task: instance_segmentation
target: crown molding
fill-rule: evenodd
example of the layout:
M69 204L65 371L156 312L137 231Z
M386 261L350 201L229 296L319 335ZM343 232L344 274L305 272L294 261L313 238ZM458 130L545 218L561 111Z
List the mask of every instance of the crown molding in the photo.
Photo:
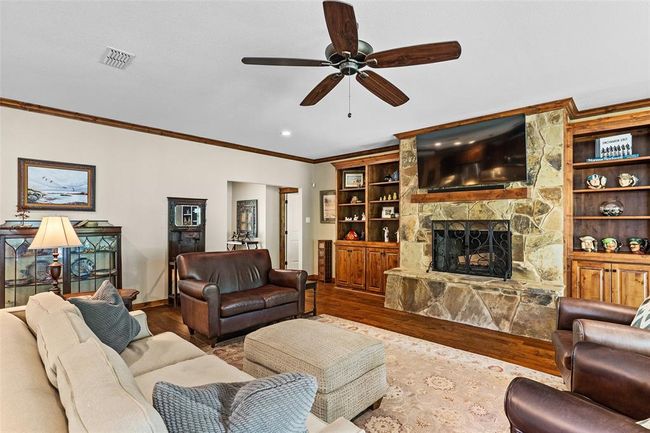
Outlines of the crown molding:
M201 143L209 145L280 158L307 163L313 163L313 159L278 152L270 151L248 146L224 141L147 126L108 118L90 115L36 104L5 98L0 98L0 106L70 119L107 126L183 140Z

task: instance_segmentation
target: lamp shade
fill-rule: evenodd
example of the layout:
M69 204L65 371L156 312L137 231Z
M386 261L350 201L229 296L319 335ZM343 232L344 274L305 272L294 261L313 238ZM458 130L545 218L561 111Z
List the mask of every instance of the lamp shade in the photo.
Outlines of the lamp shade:
M55 248L80 246L81 243L68 218L67 217L54 216L43 218L34 239L28 249L51 249Z

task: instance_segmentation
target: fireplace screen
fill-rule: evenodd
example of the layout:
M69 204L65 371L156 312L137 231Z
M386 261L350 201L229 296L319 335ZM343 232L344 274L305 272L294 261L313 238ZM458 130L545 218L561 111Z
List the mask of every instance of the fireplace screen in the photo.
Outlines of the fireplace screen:
M432 221L432 260L431 268L436 271L498 277L505 280L510 278L512 274L510 221L506 220L456 220L452 221Z

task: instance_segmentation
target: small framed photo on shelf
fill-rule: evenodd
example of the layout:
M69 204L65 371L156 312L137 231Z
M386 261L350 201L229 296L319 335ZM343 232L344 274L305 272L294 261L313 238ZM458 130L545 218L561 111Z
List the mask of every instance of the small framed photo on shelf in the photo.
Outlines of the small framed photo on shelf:
M632 142L632 135L629 133L600 138L595 141L595 154L597 158L609 159L626 158L633 155Z
M391 206L390 207L386 206L384 207L382 207L382 211L381 218L387 219L394 218L395 218L395 208Z
M343 188L360 188L364 186L364 171L343 171Z

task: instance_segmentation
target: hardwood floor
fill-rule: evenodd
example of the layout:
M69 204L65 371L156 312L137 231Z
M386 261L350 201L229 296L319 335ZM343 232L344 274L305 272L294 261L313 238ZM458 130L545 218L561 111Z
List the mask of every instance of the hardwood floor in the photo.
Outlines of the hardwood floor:
M554 362L554 352L550 342L498 332L443 320L425 317L389 309L383 308L383 297L365 293L335 288L330 284L319 283L317 299L318 313L331 315L381 328L463 350L491 357L555 375L559 375ZM183 325L180 313L180 309L166 306L146 308L151 331L155 334L167 331L174 332L205 350L209 349L209 342L198 335L190 336L187 328ZM311 305L311 291L307 292L307 306Z

